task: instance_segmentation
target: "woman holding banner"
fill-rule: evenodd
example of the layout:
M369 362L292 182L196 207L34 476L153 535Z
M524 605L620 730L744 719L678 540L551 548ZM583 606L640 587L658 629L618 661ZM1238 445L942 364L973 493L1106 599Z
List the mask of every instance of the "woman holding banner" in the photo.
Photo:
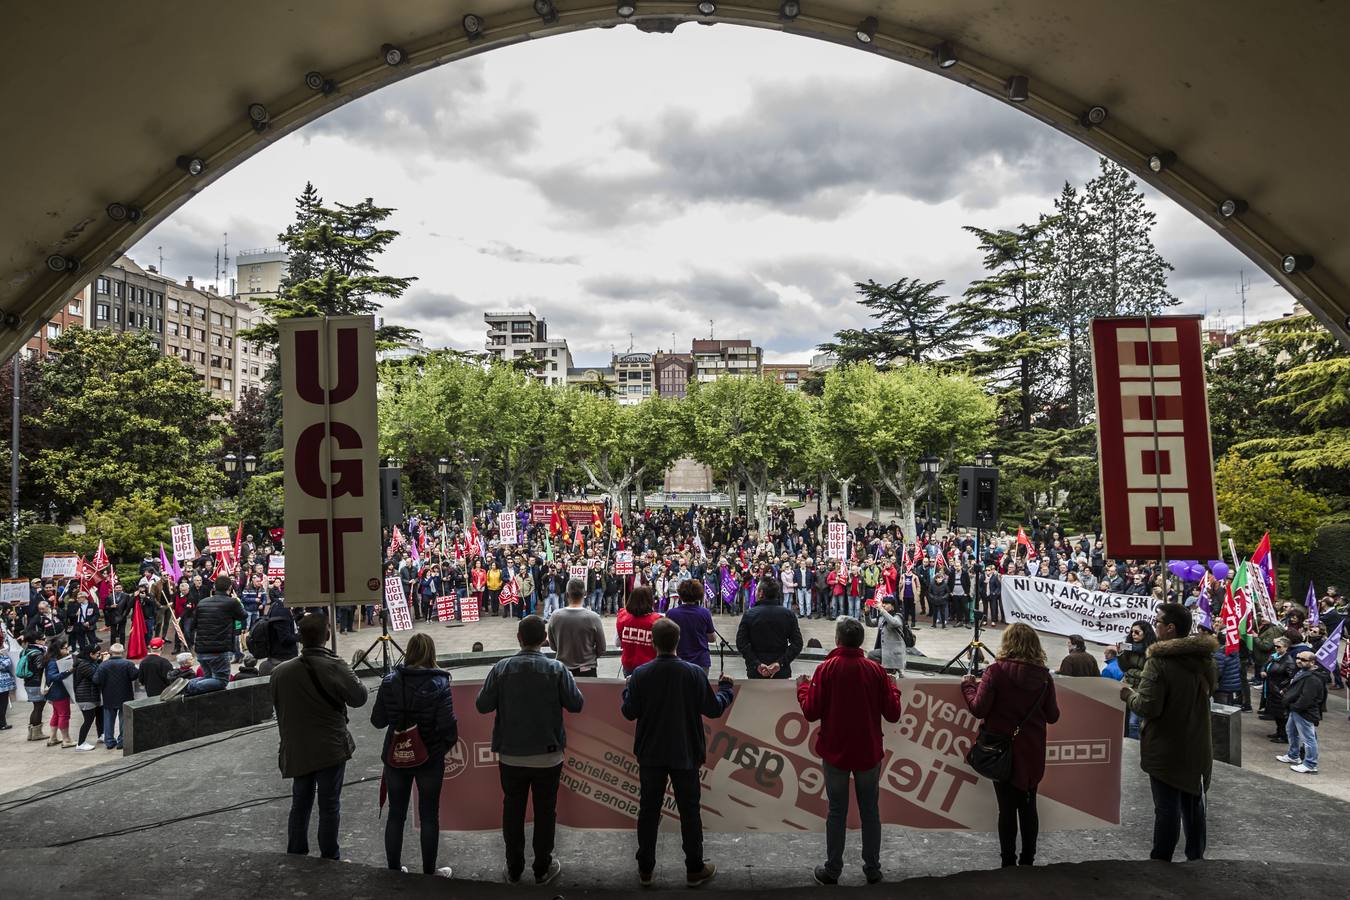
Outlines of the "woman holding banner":
M1053 680L1046 665L1046 655L1034 630L1024 623L1016 623L1005 629L996 659L979 680L969 675L962 679L961 690L970 712L983 720L980 731L1011 737L1012 772L1007 780L993 782L998 805L998 825L1002 867L1034 864L1039 825L1036 804L1037 787L1044 776L1047 726L1058 721L1060 715ZM1017 854L1016 839L1020 827L1022 842L1021 855Z

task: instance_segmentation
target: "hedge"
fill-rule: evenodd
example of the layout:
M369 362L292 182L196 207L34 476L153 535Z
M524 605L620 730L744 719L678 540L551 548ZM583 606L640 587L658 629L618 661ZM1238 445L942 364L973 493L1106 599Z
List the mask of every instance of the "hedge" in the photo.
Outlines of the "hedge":
M1350 523L1334 523L1319 528L1311 550L1305 554L1297 554L1291 559L1290 578L1292 591L1290 597L1301 602L1306 595L1310 579L1320 596L1324 596L1328 586L1336 585L1344 595L1350 587Z

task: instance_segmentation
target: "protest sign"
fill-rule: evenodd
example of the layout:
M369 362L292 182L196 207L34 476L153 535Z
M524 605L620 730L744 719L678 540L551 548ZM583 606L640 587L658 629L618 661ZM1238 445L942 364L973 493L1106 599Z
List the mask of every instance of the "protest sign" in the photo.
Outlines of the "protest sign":
M793 685L786 682L743 682L736 687L736 700L720 719L707 721L707 755L700 773L704 829L715 832L822 832L828 810L824 774L814 746L820 727L803 719ZM879 803L882 823L925 830L996 830L997 814L994 790L969 769L963 760L980 724L966 709L955 677L903 681L901 722L884 724ZM1055 682L1061 718L1048 729L1045 776L1037 793L1042 830L1106 828L1119 824L1123 712L1117 696L1119 684L1101 679L1063 679ZM631 830L635 825L639 796L638 764L632 755L634 725L620 715L622 680L588 681L584 711L567 717L568 738L557 805L558 823L567 827ZM453 687L460 738L446 758L439 826L444 830L494 830L500 828L501 791L491 744L493 717L473 711L479 682L457 682ZM665 816L663 828L678 829L674 817ZM856 810L850 810L850 827L857 827Z
M71 578L76 577L79 558L77 554L71 553L55 553L44 555L43 563L40 576L45 579L60 576Z
M1157 604L1153 597L1090 591L1066 582L1027 576L1009 575L1002 578L1002 600L1009 622L1022 622L1037 630L1066 636L1076 634L1096 643L1114 643L1126 639L1133 621L1151 619Z
M615 574L620 575L632 575L634 571L633 551L629 550L616 551L615 558Z
M206 531L208 544L207 548L210 553L231 552L233 548L233 541L228 526L207 526Z
M455 620L455 595L439 595L436 601L436 612L437 620L441 622L449 622Z
M532 501L530 505L530 520L537 523L549 523L555 509L573 526L592 525L597 518L603 518L603 504L587 502L568 502Z
M846 522L830 522L828 529L828 546L827 555L829 559L846 560L848 529Z
M0 584L0 604L27 604L29 600L29 582L25 579L4 579Z
M569 579L579 579L584 583L587 578L587 565L573 565L569 567Z
M193 526L189 523L172 526L171 531L173 549L175 560L190 560L196 557L197 552L193 532Z
M460 599L460 618L462 622L475 622L479 621L480 613L478 595L470 593L465 597Z
M268 557L267 574L270 577L285 578L285 559L283 554L273 554Z
M384 584L385 605L389 613L390 621L389 628L393 631L402 631L411 630L413 626L409 609L404 593L402 582L396 575L385 579Z
M498 516L499 541L502 545L514 545L518 543L517 536L517 520L513 511L503 511Z

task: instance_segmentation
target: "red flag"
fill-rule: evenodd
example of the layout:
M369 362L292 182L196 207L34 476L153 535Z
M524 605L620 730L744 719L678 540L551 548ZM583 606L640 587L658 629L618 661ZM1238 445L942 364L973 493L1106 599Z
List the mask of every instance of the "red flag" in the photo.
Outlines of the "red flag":
M1230 655L1238 651L1240 636L1238 611L1232 590L1231 580L1226 587L1226 595L1221 611L1221 618L1224 630L1225 644L1225 653Z
M1275 577L1273 559L1271 551L1270 535L1268 530L1251 556L1250 561L1257 566L1262 572L1269 596L1273 605L1277 600L1277 581Z
M93 568L96 573L101 571L109 566L109 559L106 553L104 542L101 537L97 549L93 559Z
M146 629L141 604L138 600L133 600L133 608L131 629L126 648L126 658L134 661L144 658L147 654L147 648L145 634Z
M598 535L603 527L603 521L598 507L592 507L593 521L593 525L594 533Z
M500 601L503 605L516 604L520 599L518 581L513 577L507 581L502 590L500 597Z
M1023 527L1019 525L1017 537L1017 543L1027 549L1027 559L1034 559L1037 555L1034 548L1025 533Z
M620 541L622 538L622 522L620 513L615 509L612 516L615 539Z

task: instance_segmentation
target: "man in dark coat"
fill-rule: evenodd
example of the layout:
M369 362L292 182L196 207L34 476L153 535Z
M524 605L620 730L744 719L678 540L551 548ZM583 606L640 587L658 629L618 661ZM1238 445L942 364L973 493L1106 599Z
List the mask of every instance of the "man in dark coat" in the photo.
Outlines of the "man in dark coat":
M230 594L234 584L228 576L220 575L214 581L214 593L198 602L192 636L196 656L205 676L189 683L184 691L190 695L224 689L230 680L230 664L236 634L247 619L247 613L238 598Z
M303 649L300 656L275 667L270 684L280 739L278 761L282 777L293 779L292 804L288 822L287 853L305 855L309 852L308 827L317 792L319 811L318 843L323 859L340 859L338 837L340 822L340 801L346 762L354 753L355 743L347 727L346 707L359 708L367 702L367 690L346 662L327 649L330 627L324 615L310 614L301 619L299 631Z
M1283 701L1288 710L1288 722L1289 752L1276 758L1280 761L1289 764L1292 770L1300 774L1315 774L1318 770L1318 752L1317 729L1327 695L1328 676L1318 663L1312 650L1305 649L1298 652L1295 658L1297 670L1283 694Z
M99 687L102 696L103 736L107 749L121 749L123 745L123 705L135 698L134 690L138 674L138 666L125 658L125 647L119 643L113 643L104 656L93 676L94 683Z
M1192 624L1189 610L1176 603L1159 605L1154 623L1158 641L1151 646L1136 689L1126 685L1120 691L1128 709L1143 719L1140 748L1141 768L1149 775L1156 810L1150 858L1171 862L1182 827L1186 835L1185 853L1188 860L1203 859L1206 843L1205 795L1212 773L1212 747L1209 701L1218 679L1214 656L1217 642L1210 634L1190 634Z
M791 663L801 652L803 641L796 615L783 606L781 585L775 578L765 576L759 580L757 603L743 615L738 628L736 642L738 650L745 659L748 678L787 679L791 677Z
M1069 652L1060 663L1057 674L1064 677L1098 677L1100 673L1097 661L1086 649L1085 639L1079 635L1071 635L1068 640Z
M676 656L681 628L668 618L659 618L652 625L652 642L658 654L654 660L636 668L623 693L622 713L626 719L637 722L633 753L639 765L640 790L637 858L640 882L645 888L653 884L657 835L667 783L671 785L680 819L688 887L698 887L715 876L716 867L703 861L703 840L699 800L700 792L699 771L707 755L703 717L718 718L733 701L732 678L723 674L714 693L703 669ZM780 610L796 621L780 604Z

